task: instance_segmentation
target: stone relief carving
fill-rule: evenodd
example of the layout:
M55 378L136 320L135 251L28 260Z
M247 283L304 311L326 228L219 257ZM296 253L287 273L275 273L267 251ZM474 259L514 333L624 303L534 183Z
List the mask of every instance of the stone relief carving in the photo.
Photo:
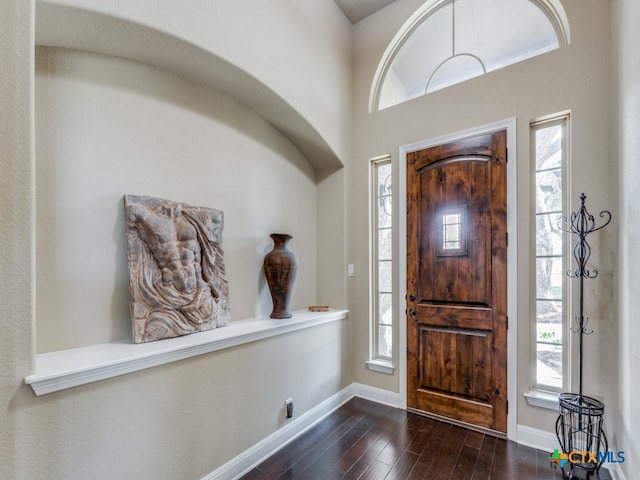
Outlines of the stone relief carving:
M130 291L131 295L130 307L132 319L133 341L139 343L174 337L228 325L230 321L228 298L228 284L226 280L222 245L223 211L190 205L146 196L125 195L124 199Z

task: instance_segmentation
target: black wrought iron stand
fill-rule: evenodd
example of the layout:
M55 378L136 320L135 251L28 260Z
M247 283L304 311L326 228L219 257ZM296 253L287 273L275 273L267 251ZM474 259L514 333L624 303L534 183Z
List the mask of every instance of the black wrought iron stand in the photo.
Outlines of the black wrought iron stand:
M611 213L603 210L599 215L603 220L603 224L597 227L594 217L587 210L585 204L586 196L583 192L580 196L580 205L576 212L571 212L570 225L566 226L567 218L562 216L559 220L559 227L564 231L579 236L572 252L577 263L576 271L568 271L566 275L579 279L579 311L576 317L576 330L572 329L579 337L579 393L562 393L559 398L560 414L556 423L556 432L563 453L571 455L567 477L572 478L580 471L586 475L599 469L608 449L608 443L603 427L604 404L596 399L583 395L583 335L590 335L594 331L587 331L588 318L584 316L584 279L597 277L598 271L587 269L587 262L592 251L586 240L586 236L607 226L611 220ZM571 452L587 452L586 455L576 455Z

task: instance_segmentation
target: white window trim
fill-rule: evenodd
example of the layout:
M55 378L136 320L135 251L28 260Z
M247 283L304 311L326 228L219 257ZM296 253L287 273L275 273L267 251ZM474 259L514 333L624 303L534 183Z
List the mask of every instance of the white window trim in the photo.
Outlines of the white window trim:
M395 338L392 339L392 357L380 356L378 350L378 337L379 333L378 320L378 281L377 277L378 265L377 241L378 225L378 203L376 169L378 165L385 163L392 165L392 159L390 155L382 155L370 159L369 170L369 201L370 207L369 211L370 225L369 233L370 241L370 333L370 355L366 365L369 370L386 374L393 374L395 370L392 359L395 351L393 347L396 343ZM395 283L392 277L392 297L395 297ZM392 236L396 230L393 226L395 221L392 217ZM391 309L395 320L395 309ZM392 183L396 182L392 175ZM392 266L394 259L392 257Z
M367 367L369 370L391 375L395 372L395 367L392 362L393 361L388 360L374 359L366 362Z
M531 406L552 410L558 412L559 410L559 394L556 392L549 392L541 390L530 390L524 394L527 403Z
M535 288L531 288L530 333L531 340L530 375L531 388L524 395L529 405L558 411L557 401L559 393L570 390L573 384L572 375L573 357L572 353L574 348L572 339L571 324L574 308L572 297L572 291L569 278L565 276L563 280L563 331L562 352L563 370L562 387L558 388L549 385L539 384L537 380L537 354L536 295ZM569 218L570 214L571 184L570 180L571 150L571 111L564 111L535 119L530 122L531 162L531 202L532 206L531 237L531 254L530 259L531 285L536 286L536 253L535 234L536 230L535 221L535 166L534 127L554 124L564 122L565 134L563 141L563 147L564 151L562 169L563 206L562 207L563 215ZM563 250L563 272L571 269L572 249L572 242L569 234L565 234L565 244Z

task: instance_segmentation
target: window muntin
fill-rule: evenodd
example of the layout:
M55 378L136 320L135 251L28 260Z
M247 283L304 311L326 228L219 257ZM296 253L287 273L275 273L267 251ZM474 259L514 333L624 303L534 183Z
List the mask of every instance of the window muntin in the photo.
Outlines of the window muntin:
M390 46L381 61L373 83L371 111L383 109L469 79L553 50L566 43L568 26L564 24L566 19L562 6L553 0L455 0L439 1L431 0L407 21Z
M567 318L569 318L569 307L566 275L568 260L568 254L565 247L566 242L559 223L567 204L568 114L531 124L532 144L534 164L535 206L534 240L535 244L534 256L535 286L534 316L535 320L533 384L537 388L560 391L568 387L568 364Z
M392 269L393 269L392 256L392 167L390 158L386 158L372 161L373 184L372 193L372 207L373 269L373 293L372 358L382 360L390 361L392 356L392 344L393 312L392 308L393 294Z

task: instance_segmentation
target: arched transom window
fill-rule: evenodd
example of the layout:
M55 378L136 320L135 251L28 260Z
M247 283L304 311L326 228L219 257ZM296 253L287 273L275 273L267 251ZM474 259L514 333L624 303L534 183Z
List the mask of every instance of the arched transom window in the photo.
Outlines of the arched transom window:
M380 110L547 52L568 44L569 40L568 24L564 10L558 0L430 0L425 3L405 24L388 47L378 67L372 88L370 100L370 111Z

